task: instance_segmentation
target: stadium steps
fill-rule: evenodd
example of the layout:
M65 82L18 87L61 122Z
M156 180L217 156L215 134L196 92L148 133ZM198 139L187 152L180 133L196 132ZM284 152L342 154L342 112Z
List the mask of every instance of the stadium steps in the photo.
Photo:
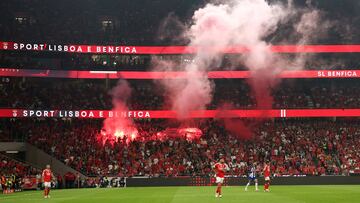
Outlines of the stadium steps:
M305 97L307 101L309 107L312 108L314 107L314 105L313 101L309 95L308 95Z
M66 175L65 174L65 173L70 172L74 174L79 174L81 178L85 178L88 176L86 176L80 172L66 165L62 162L38 148L28 143L26 143L26 162L36 166L43 166L40 168L45 168L46 164L50 164L53 172L62 176Z

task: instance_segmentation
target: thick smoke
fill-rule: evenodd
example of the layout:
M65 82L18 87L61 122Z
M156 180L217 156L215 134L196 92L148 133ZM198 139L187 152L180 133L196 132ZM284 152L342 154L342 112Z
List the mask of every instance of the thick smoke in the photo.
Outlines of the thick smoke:
M113 144L115 141L122 140L127 143L133 140L138 136L138 132L133 122L128 118L121 116L117 117L113 116L115 117L110 117L104 120L102 134L102 140L104 144L107 141ZM112 97L113 111L122 112L128 112L127 101L131 95L131 88L125 80L119 80L117 84L110 92Z
M205 109L207 104L211 103L214 85L206 76L206 72L213 67L217 67L221 64L223 57L223 49L228 46L237 45L245 46L249 48L248 52L239 56L234 62L249 69L252 76L248 81L251 88L252 95L256 100L258 109L264 110L265 115L267 109L271 109L273 104L272 91L276 86L278 82L275 76L283 70L296 69L302 69L306 63L309 55L301 54L290 57L272 52L270 47L272 38L277 38L279 42L288 43L287 39L291 39L295 38L298 45L305 44L315 38L319 33L320 28L319 23L321 17L320 12L312 8L295 8L290 0L286 3L279 2L271 3L265 0L231 0L224 1L220 4L208 4L204 7L197 10L192 17L192 21L185 33L186 38L190 41L189 46L195 46L199 49L191 62L181 66L178 70L186 71L188 78L184 80L167 80L162 82L169 95L169 98L172 105L172 109L177 111L180 118L186 118L189 112L193 110ZM281 32L281 26L290 24L294 26L287 26L287 36ZM173 63L165 67L171 67L167 70L174 70ZM204 77L195 77L199 74ZM231 124L226 126L235 126ZM160 68L164 71L164 67Z
M221 62L222 56L221 52L228 44L227 37L223 38L213 37L216 36L221 36L225 30L231 23L231 19L222 19L222 16L225 16L226 11L221 9L219 11L216 6L211 6L212 11L209 13L205 12L201 9L195 12L193 19L194 22L185 33L186 37L190 40L190 46L194 46L198 47L198 51L193 58L189 59L186 64L182 63L179 69L186 72L186 79L180 80L165 80L161 82L165 87L171 104L171 108L176 111L180 119L185 119L192 110L198 110L205 109L206 105L210 103L212 99L213 83L208 80L206 73L212 67L219 65ZM164 66L169 68L167 70L172 71L175 64L165 64L163 62L156 65L156 69L164 70Z

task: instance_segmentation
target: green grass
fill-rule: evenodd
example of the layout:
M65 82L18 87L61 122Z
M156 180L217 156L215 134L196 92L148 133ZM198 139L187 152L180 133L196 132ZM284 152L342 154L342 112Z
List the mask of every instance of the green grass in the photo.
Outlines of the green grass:
M185 202L194 203L228 202L245 203L294 203L333 203L346 202L350 203L360 202L360 186L348 186L342 185L340 186L271 186L271 193L255 192L253 187L249 187L249 191L245 192L243 186L223 187L223 197L220 199L214 196L215 187L150 187L99 189L85 189L55 190L51 191L51 199L43 199L41 191L30 191L17 193L6 195L0 195L0 203L16 203L41 202L68 203L72 202L77 203L89 203L94 202L115 203L181 203Z

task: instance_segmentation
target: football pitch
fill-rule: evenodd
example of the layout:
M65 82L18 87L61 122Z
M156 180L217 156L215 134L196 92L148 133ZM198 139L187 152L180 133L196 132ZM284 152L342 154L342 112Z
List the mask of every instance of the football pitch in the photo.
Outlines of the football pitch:
M351 186L345 185L339 186L271 186L271 192L267 193L261 191L255 192L253 187L249 187L249 191L245 192L243 187L237 186L223 187L223 198L215 198L214 194L215 187L142 187L120 188L92 189L52 190L50 199L43 199L41 191L31 191L16 193L8 195L0 195L0 203L7 203L49 202L60 203L90 203L94 202L115 203L179 203L187 202L192 203L213 202L260 203L290 203L294 202L301 203L333 203L346 202L350 203L360 202L360 186L356 185Z

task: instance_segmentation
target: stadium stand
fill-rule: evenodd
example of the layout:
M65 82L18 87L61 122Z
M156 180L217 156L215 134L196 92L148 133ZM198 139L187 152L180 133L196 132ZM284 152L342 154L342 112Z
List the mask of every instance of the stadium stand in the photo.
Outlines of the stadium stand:
M24 135L29 142L37 146L77 170L92 176L112 175L125 176L129 177L142 175L155 176L206 176L210 174L211 162L217 159L219 155L224 155L231 169L230 175L240 176L245 175L248 164L255 162L261 163L265 160L271 158L274 173L279 176L286 175L346 175L360 169L359 150L359 142L357 138L360 134L358 120L349 120L325 121L311 119L291 120L271 122L265 121L257 124L258 128L254 128L253 138L249 140L242 139L241 134L234 134L225 130L220 121L212 120L206 120L200 121L204 135L199 140L191 141L185 139L171 138L165 141L153 140L153 135L163 130L165 121L151 122L136 122L140 132L139 140L128 145L120 139L113 145L106 143L104 147L99 139L101 122L97 121L73 120L66 121L52 120L24 121L25 120L12 121L11 125L1 125L10 128L4 131L9 133L15 129Z

